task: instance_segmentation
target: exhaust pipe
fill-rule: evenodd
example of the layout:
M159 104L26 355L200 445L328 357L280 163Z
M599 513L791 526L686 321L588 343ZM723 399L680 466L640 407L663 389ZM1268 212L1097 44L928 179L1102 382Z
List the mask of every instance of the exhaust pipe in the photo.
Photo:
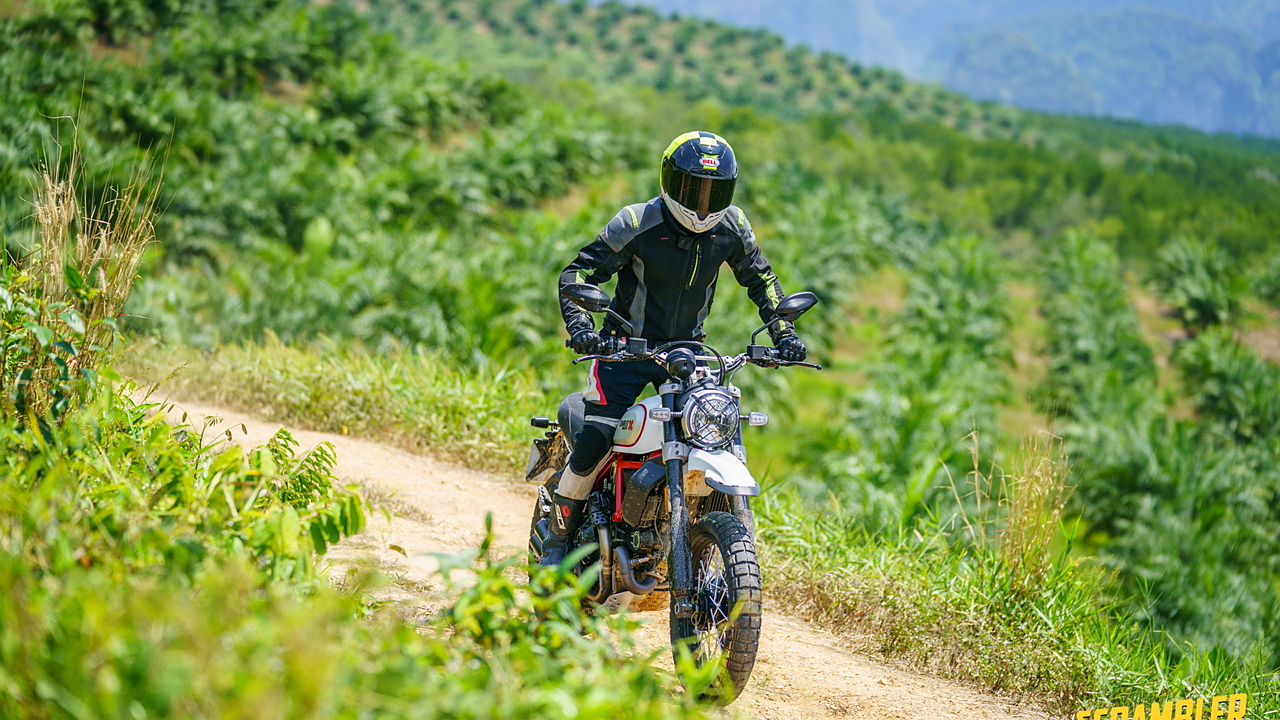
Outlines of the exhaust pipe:
M649 594L657 587L659 580L657 576L650 574L644 583L640 583L635 579L631 560L627 551L624 547L620 546L613 550L617 557L618 571L621 583L626 590L636 595L641 596Z
M607 525L598 525L597 529L601 567L598 583L599 591L588 595L587 599L598 604L614 594L613 586L612 549L609 531Z

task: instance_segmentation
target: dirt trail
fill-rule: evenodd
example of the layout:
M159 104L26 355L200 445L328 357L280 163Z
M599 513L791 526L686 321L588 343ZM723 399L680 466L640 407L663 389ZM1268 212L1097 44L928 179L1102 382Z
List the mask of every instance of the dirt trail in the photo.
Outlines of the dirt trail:
M339 477L362 483L368 493L394 513L390 522L376 512L366 532L335 549L337 563L376 562L400 578L395 592L408 598L430 589L435 562L430 553L455 553L476 547L484 536L484 515L492 511L497 542L503 552L519 552L525 545L534 489L509 477L473 471L369 441L345 436L290 429L306 451L327 440L337 448ZM805 621L769 608L767 594L760 654L747 691L731 709L764 720L801 720L835 718L866 718L912 720L958 717L980 720L1012 718L1050 718L1047 714L957 684L897 669L845 651L837 637ZM262 422L241 413L181 401L171 417L179 421L185 411L197 429L205 416L222 419L208 430L206 437L230 428L236 442L248 445L262 444L282 426L278 423ZM647 623L640 631L642 641L658 647L667 642L666 610L638 614Z

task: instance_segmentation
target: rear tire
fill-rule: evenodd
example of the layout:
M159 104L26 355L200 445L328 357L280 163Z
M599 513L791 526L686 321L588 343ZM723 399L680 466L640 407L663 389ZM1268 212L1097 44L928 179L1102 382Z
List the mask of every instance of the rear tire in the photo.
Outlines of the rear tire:
M535 546L534 538L537 534L537 524L543 520L550 520L552 509L552 498L557 486L558 476L554 476L543 485L539 486L531 521L530 536L527 548L531 564L540 561L540 553Z
M717 511L709 513L691 527L689 541L693 573L693 586L690 599L696 609L693 618L676 618L673 611L670 619L671 637L674 653L683 645L687 645L697 665L701 667L708 663L723 663L723 670L714 682L703 691L700 698L721 705L732 703L745 687L756 659L761 626L762 592L761 576L756 550L750 532L733 514Z

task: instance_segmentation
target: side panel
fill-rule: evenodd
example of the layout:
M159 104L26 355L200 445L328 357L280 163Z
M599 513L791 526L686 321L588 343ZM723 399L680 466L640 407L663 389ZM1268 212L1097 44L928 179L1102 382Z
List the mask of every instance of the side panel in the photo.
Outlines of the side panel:
M653 421L650 417L650 410L661 406L661 397L655 396L645 399L628 410L621 420L614 436L614 451L630 455L644 455L661 450L663 437L662 423Z
M711 488L732 496L757 496L761 493L759 486L744 463L729 451L723 450L713 451L695 448L690 453L686 473L686 486L690 485L690 475L701 472L705 477L705 483Z

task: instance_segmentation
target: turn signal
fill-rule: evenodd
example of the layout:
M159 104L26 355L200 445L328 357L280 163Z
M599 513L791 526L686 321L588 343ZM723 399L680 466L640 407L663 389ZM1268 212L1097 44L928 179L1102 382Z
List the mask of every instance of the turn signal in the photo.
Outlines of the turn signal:
M745 418L749 426L762 426L767 425L769 421L769 417L766 413L756 412L752 412Z

